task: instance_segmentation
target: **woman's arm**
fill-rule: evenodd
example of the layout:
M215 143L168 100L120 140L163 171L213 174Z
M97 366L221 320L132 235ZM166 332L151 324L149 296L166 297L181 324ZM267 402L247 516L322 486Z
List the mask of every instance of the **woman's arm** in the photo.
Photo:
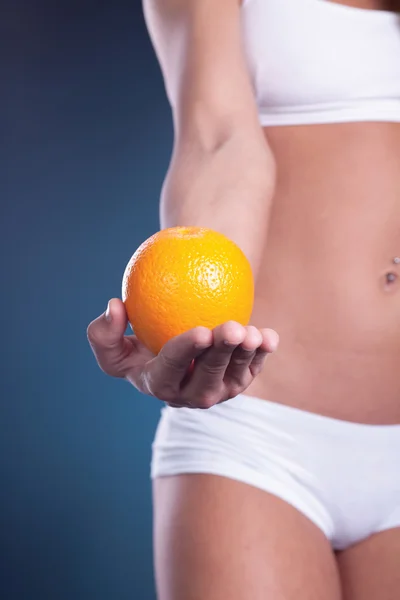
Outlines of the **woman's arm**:
M225 234L237 243L249 258L255 275L259 267L268 221L268 216L274 188L275 172L274 160L258 121L256 105L243 49L239 0L143 0L147 26L161 67L168 96L172 107L174 128L174 145L170 164L162 190L160 208L161 226L192 225L210 227Z
M258 122L256 109L242 48L239 0L144 0L146 19L161 66L172 107L175 132L174 147L170 166L163 188L161 204L161 223L163 227L180 224L206 226L219 230L235 241L246 253L256 274L261 257L274 183L274 162ZM168 341L156 358L133 336L123 337L128 323L123 302L113 298L106 312L88 326L88 337L100 367L108 374L126 379L144 393L153 395L173 405L206 408L233 397L245 390L262 369L266 356L277 348L278 337L275 331L227 322L211 330L201 327L194 328ZM188 369L194 359L195 365L188 380Z

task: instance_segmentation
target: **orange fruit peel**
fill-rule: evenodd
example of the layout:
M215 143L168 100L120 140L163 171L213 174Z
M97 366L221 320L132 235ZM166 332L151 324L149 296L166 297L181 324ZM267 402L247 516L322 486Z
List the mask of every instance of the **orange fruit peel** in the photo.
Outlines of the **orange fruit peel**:
M225 322L231 320L247 325L251 316L254 298L254 282L250 264L243 252L234 242L222 234L211 229L196 227L174 227L159 231L143 242L130 259L124 272L122 284L122 297L131 326L137 338L156 355L169 339L197 326L202 326L212 329Z

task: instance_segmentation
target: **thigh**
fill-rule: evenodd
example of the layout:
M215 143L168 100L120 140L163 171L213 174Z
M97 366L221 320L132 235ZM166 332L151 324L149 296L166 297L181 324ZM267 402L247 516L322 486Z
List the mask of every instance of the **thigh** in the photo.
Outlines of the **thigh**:
M344 600L398 600L400 596L400 526L373 535L367 539L339 553L337 559L343 588Z
M339 580L335 558L323 533L307 518L281 499L249 485L220 476L201 474L190 474L157 478L154 483L154 529L156 582L159 600L260 600L340 600Z

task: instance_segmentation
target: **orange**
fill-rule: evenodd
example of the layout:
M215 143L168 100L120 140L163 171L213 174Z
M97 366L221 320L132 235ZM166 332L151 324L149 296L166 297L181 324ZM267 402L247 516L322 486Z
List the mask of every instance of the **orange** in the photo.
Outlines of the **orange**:
M169 339L197 326L203 326L212 329L230 319L247 326L252 311L254 295L254 285L251 267L245 255L235 243L222 234L210 229L195 227L175 227L162 230L147 239L132 256L125 269L122 285L122 297L131 326L138 339L156 355Z

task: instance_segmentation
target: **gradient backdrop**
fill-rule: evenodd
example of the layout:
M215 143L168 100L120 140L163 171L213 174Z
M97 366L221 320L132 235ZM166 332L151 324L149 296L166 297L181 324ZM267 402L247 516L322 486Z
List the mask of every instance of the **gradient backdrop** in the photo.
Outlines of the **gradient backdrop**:
M152 568L151 505L149 470L151 444L161 407L157 401L141 396L124 382L107 378L97 367L86 340L86 324L104 310L109 297L119 295L124 266L138 245L158 228L158 199L172 144L170 114L159 69L145 29L140 0L103 2L84 0L8 0L1 4L1 91L0 95L1 309L2 322L0 403L0 484L1 598L5 600L149 600L155 598Z

